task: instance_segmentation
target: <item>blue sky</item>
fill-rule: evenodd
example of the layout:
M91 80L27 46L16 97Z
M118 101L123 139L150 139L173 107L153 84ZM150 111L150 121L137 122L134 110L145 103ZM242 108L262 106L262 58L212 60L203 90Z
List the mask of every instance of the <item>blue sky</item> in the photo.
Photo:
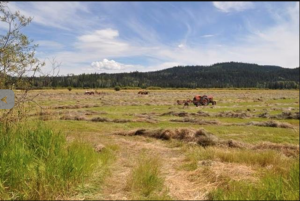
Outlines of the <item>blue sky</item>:
M50 68L49 59L53 58L62 63L60 74L65 75L71 73L77 74L84 73L104 72L108 73L138 71L153 71L180 65L209 65L219 62L233 61L255 63L263 65L277 65L289 68L299 67L299 2L11 2L7 5L13 11L18 10L25 15L33 17L32 23L22 31L39 44L37 51L37 57L47 62L46 69ZM0 29L5 30L6 27L0 24Z

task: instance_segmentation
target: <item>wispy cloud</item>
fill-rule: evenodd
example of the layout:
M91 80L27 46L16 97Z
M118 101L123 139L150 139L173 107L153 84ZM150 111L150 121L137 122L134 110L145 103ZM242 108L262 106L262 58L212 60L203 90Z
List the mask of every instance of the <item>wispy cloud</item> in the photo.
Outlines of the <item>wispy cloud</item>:
M28 17L33 17L33 22L47 27L51 27L71 31L76 26L80 31L80 28L89 26L93 24L96 19L91 16L87 19L86 17L89 13L88 5L81 2L59 2L61 3L53 2L10 2L9 5L11 11L15 11L19 10L23 14Z
M213 2L213 5L221 11L223 12L240 11L241 11L255 7L254 6L254 4L250 2Z
M262 3L258 4L247 2L213 2L214 8L211 3L153 3L101 3L65 2L61 4L50 2L44 5L41 1L37 3L9 2L24 13L35 17L33 23L42 31L34 33L37 38L36 42L40 44L39 55L41 59L54 58L62 62L61 74L67 74L71 72L77 74L87 72L111 72L149 71L158 70L178 65L210 65L217 62L236 61L264 64L273 64L285 67L294 67L299 66L299 2L275 4L271 3ZM235 16L222 13L235 11ZM238 12L236 12L252 8L249 12ZM263 22L258 14L265 16ZM43 33L45 26L50 29ZM98 22L105 18L105 23ZM236 30L242 30L238 34ZM53 9L49 6L57 8Z
M216 36L212 34L209 34L205 35L202 36L200 37L207 38Z

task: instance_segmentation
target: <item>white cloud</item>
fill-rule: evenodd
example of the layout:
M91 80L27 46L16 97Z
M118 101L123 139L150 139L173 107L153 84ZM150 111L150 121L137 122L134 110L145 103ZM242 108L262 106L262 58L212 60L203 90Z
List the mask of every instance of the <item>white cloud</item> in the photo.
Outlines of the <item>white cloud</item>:
M249 2L213 2L213 5L217 8L223 12L237 11L241 11L252 8L254 7L253 3Z
M123 54L129 49L129 44L120 40L117 38L119 35L118 30L111 29L109 28L110 29L97 30L90 34L83 35L78 37L78 42L76 42L75 47L80 50L86 52L93 52L93 54L101 55L103 57L109 57L118 55Z
M92 67L98 70L122 70L126 68L126 65L116 62L113 60L104 59L101 61L92 62L91 65Z
M111 72L149 71L158 70L179 65L210 65L217 62L236 61L254 63L265 65L272 64L290 68L299 66L299 3L295 3L295 5L273 11L276 16L274 25L264 27L258 29L257 23L249 23L248 29L249 33L237 38L234 45L225 43L218 43L218 38L219 34L211 35L213 34L201 35L199 41L209 41L209 43L193 43L192 38L190 44L181 39L179 43L172 43L172 45L168 45L161 42L154 37L150 40L141 43L134 38L126 39L119 30L115 28L97 29L77 37L77 41L73 44L75 49L68 51L58 51L52 55L49 55L50 58L54 57L63 62L61 73L66 74L72 72L76 74L94 71ZM118 58L125 57L134 57L132 56L154 58L148 66L144 66L124 64L117 62ZM116 58L116 61L105 59L103 58ZM208 40L204 38L214 37L215 40ZM140 26L138 30L144 30Z
M119 72L129 72L136 71L136 70L140 71L144 69L144 67L139 65L132 65L124 64L117 62L113 60L104 59L101 61L96 61L91 63L91 67L93 68L84 68L84 70L99 72L99 71L104 72L114 73Z

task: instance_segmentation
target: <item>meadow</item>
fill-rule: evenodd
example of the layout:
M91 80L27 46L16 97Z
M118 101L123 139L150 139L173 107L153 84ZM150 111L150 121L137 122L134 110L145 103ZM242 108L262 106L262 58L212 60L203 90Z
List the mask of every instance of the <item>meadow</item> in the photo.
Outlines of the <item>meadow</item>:
M150 90L148 95L138 94L138 90L128 90L98 89L99 94L85 95L82 89L30 90L29 97L35 97L34 102L29 103L17 113L27 117L22 123L22 132L12 128L12 133L26 133L11 139L1 138L2 145L11 145L5 149L0 147L0 151L9 153L9 150L27 145L34 148L24 156L21 154L19 162L15 162L10 174L0 168L0 198L7 199L111 199L205 200L209 199L216 200L299 200L299 90L245 90L221 89L177 90ZM217 104L197 107L191 103L188 107L176 104L177 100L191 99L196 95L213 95ZM15 174L26 158L31 165L22 169L23 175ZM13 157L1 155L0 164L9 164ZM63 138L63 144L52 145L56 138ZM46 136L45 139L49 138L51 132L51 139L39 141L33 136ZM28 173L35 168L42 176ZM58 147L67 147L67 151L55 151ZM25 145L18 141L20 138L29 142ZM25 188L19 185L25 182L31 184ZM29 156L35 155L38 160L32 161ZM19 96L22 91L14 91ZM51 177L51 173L55 173L56 177ZM55 154L61 157L58 161ZM61 162L68 158L68 162Z

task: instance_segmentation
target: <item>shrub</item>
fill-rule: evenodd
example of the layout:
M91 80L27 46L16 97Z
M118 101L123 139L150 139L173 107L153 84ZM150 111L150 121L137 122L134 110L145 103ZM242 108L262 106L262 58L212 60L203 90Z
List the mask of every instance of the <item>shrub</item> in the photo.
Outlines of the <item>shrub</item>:
M115 86L114 90L116 91L120 91L121 88L119 86Z
M73 89L70 87L68 87L68 91L71 91Z

